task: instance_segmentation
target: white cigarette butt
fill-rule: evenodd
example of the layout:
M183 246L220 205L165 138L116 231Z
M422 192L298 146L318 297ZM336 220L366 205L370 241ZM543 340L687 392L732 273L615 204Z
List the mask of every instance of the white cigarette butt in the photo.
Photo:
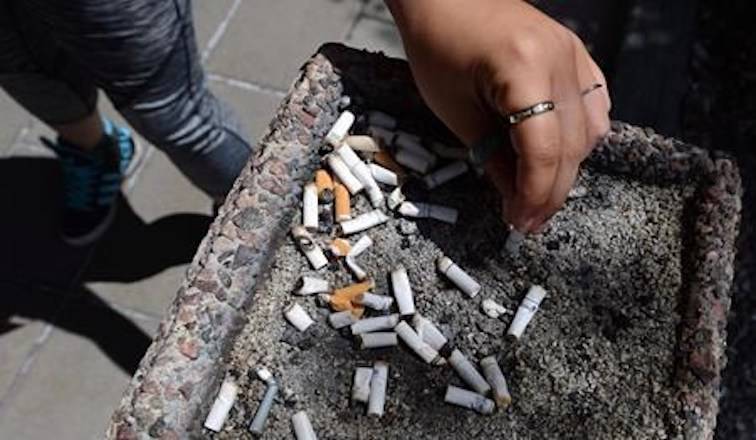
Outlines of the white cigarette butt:
M318 278L310 276L303 276L300 280L298 284L298 289L294 292L298 295L303 296L307 296L316 294L321 293L330 292L330 285L328 281Z
M448 339L443 334L435 325L433 322L417 313L413 317L413 325L417 334L421 337L424 342L431 346L434 350L439 351L448 343Z
M394 328L394 330L402 341L426 363L438 365L442 363L442 359L439 355L437 351L424 341L405 321L400 321Z
M360 255L365 251L373 244L373 240L368 235L364 235L353 245L347 255L352 257L356 257Z
M406 196L403 194L401 185L392 191L387 199L387 205L390 210L394 210L404 202L406 201Z
M295 436L297 440L317 440L317 437L310 421L307 415L304 411L299 411L292 416L292 423Z
M405 149L399 149L395 155L396 162L412 170L422 174L427 173L432 167L432 162L427 158Z
M519 339L527 326L538 309L547 292L541 286L533 285L528 292L520 305L508 330L507 334L517 339Z
M493 401L480 394L461 388L449 384L445 396L445 402L473 410L481 414L491 414L493 411L495 406Z
M356 151L360 151L370 153L374 153L380 151L380 147L376 141L370 136L362 135L353 135L345 137L344 143L348 144L352 149Z
M334 150L338 154L349 170L360 182L366 189L372 205L377 208L383 204L384 197L373 176L367 165L361 160L347 143L344 143Z
M429 167L433 167L437 160L435 155L422 146L421 141L419 136L400 131L397 135L394 141L394 146L399 150L404 150L422 158L429 164Z
M391 297L383 295L379 295L371 293L364 293L359 295L355 299L355 303L362 305L371 309L381 311L385 311L389 309L395 300Z
M354 114L349 111L343 111L329 131L326 136L326 141L334 147L338 147L343 142L355 120Z
M362 268L356 261L354 257L348 255L345 260L348 268L351 270L357 280L363 281L367 279L368 277L367 271Z
M372 416L382 417L384 412L388 374L388 365L386 362L378 361L374 363L373 374L371 378L369 399L368 400L368 408L367 415Z
M512 400L505 377L497 361L495 356L489 356L480 360L480 364L486 379L493 389L493 396L497 406L504 408L511 404L511 400Z
M433 142L431 146L431 150L438 156L445 159L454 160L467 160L469 154L469 150L465 148L461 148L451 147L447 145L440 142Z
M396 135L394 131L381 127L375 125L371 125L368 130L369 135L379 141L383 145L388 146L392 145Z
M437 269L443 274L461 290L471 298L476 296L480 292L481 288L480 284L471 277L449 258L444 256L437 259Z
M317 270L327 265L328 261L323 251L314 240L311 234L302 226L294 226L291 232L298 245L299 249L303 252L313 268Z
M295 303L287 309L284 313L286 319L296 328L300 331L304 331L311 326L314 322L307 312L300 305Z
M303 193L303 226L311 231L316 231L318 228L318 192L317 187L314 183L310 183L305 186Z
M399 322L399 314L391 314L393 315L380 316L369 318L361 319L351 325L352 334L355 335L385 330L393 329Z
M458 217L458 211L454 208L439 205L415 202L404 201L399 207L398 212L403 216L415 218L431 218L451 224L456 224Z
M376 208L375 210L365 213L353 219L344 221L340 225L340 232L344 235L349 235L366 230L384 223L388 221L389 217L382 211Z
M359 335L358 338L360 342L360 349L369 349L390 347L398 345L397 334L394 332L375 332L371 333L367 333Z
M437 187L453 179L466 173L469 169L469 165L464 161L455 161L441 168L426 176L425 175L424 181L425 185L430 189Z
M364 186L360 180L355 176L340 156L335 154L329 154L326 159L329 166L333 172L352 195L356 194L363 190Z
M386 113L379 111L375 110L368 113L368 121L370 125L376 126L384 128L388 130L392 130L396 129L397 125L397 120L392 116Z
M369 168L374 179L378 182L386 185L393 186L397 186L399 183L399 179L397 174L393 171L374 163L369 164Z
M263 367L256 369L256 374L258 378L264 382L268 383L274 382L273 376L271 372L267 368Z
M413 315L416 311L414 302L414 298L407 272L403 266L398 266L392 270L391 275L392 288L401 316Z
M349 326L358 321L359 318L350 310L346 310L339 312L331 313L328 318L330 325L335 329L340 329Z
M205 428L209 429L216 432L220 432L235 401L238 393L238 387L232 379L228 378L223 381L218 394L204 423Z
M369 367L357 367L355 370L352 389L352 393L351 397L353 401L367 403L369 398L371 380L373 373L373 368Z
M457 373L463 381L469 385L474 390L478 393L485 395L492 390L490 386L482 375L478 371L472 363L457 349L452 351L452 353L448 360L452 367Z

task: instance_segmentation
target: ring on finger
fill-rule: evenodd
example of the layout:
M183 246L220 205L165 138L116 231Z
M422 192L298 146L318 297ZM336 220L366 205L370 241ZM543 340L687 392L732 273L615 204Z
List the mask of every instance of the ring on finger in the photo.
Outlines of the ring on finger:
M540 102L526 108L510 113L505 116L505 120L512 126L516 125L529 118L555 110L555 106L554 102L549 100Z

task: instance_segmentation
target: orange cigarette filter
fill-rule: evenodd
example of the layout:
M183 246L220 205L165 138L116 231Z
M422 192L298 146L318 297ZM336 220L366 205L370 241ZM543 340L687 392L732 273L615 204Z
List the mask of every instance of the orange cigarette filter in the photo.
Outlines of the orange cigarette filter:
M346 187L340 184L336 184L334 189L335 207L335 218L337 222L351 219L350 195Z
M315 182L319 195L324 191L334 191L334 182L329 173L324 169L318 169L315 173Z
M382 150L374 154L373 159L374 162L390 170L395 172L399 176L406 176L406 171L386 150Z
M351 248L351 244L347 240L340 238L335 238L331 243L331 249L335 255L342 256L346 256L349 252Z
M352 301L359 295L366 292L374 287L374 280L367 280L363 282L354 284L338 289L334 290L330 298L330 304L333 310L337 311L352 310L352 311L357 307L363 307L354 305Z

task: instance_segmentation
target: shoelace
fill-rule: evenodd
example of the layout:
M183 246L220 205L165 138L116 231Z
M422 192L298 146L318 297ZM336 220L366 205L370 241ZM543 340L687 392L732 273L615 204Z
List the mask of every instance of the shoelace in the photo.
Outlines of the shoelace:
M63 177L65 182L64 194L66 207L82 211L92 211L112 203L119 190L120 182L120 174L115 172L108 172L103 164L96 161L85 161L72 157L62 158Z

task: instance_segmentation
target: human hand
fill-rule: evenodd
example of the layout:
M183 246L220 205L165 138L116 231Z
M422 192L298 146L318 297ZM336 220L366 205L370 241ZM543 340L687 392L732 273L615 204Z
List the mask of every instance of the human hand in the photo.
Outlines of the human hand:
M585 159L598 141L609 129L608 113L611 106L604 76L576 35L522 0L474 0L466 3L456 0L387 0L388 5L397 21L415 80L426 103L464 143L470 146L491 135L499 135L502 144L485 164L485 171L502 194L504 219L521 232L535 232L563 205L577 175L580 163ZM545 101L555 102L555 109L529 118L510 126L503 117Z

